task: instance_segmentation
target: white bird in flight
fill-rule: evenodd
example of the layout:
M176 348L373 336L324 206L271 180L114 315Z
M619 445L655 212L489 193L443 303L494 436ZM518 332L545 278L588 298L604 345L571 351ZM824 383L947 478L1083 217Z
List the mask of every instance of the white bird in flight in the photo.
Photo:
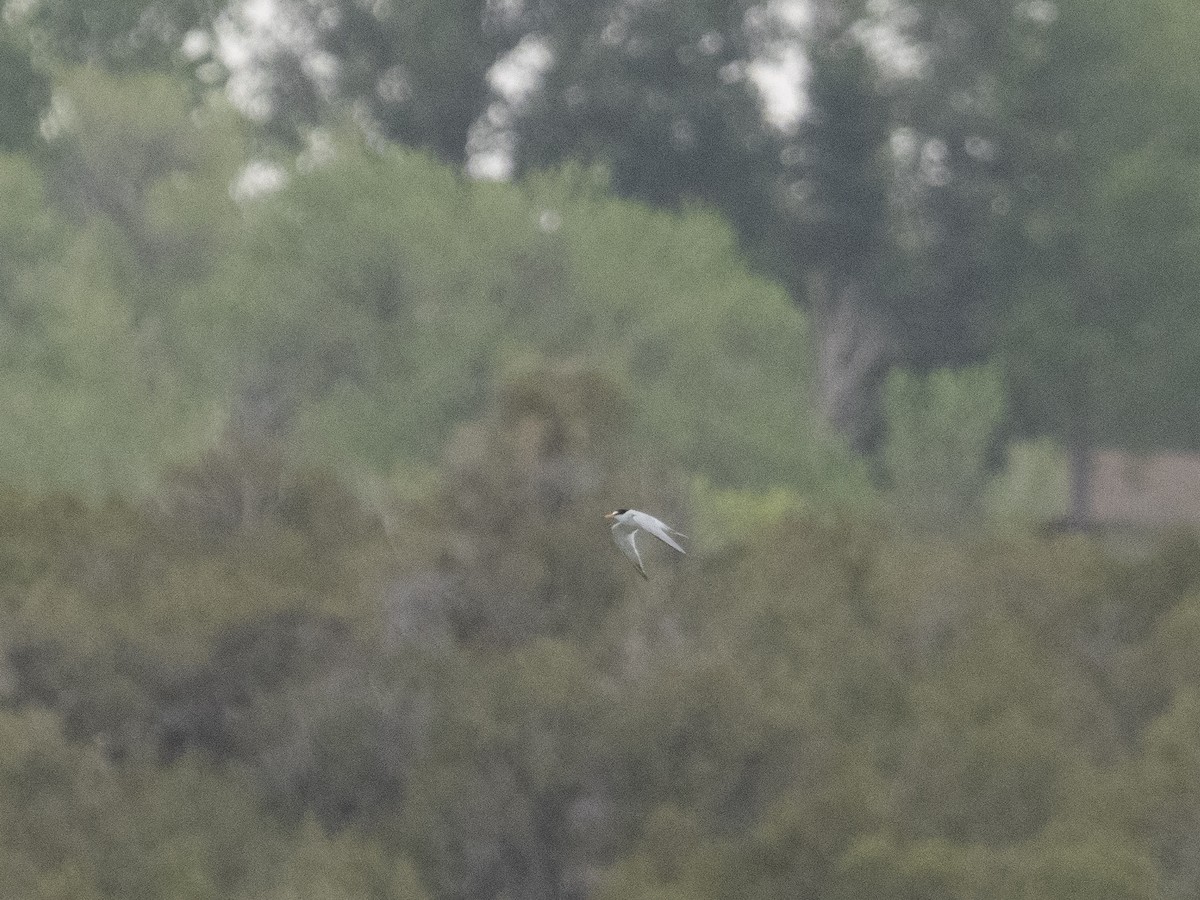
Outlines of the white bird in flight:
M604 515L605 519L612 522L611 529L614 541L624 554L635 564L642 576L648 580L636 544L636 532L640 529L659 539L678 552L687 554L675 539L687 537L650 514L635 509L619 509Z

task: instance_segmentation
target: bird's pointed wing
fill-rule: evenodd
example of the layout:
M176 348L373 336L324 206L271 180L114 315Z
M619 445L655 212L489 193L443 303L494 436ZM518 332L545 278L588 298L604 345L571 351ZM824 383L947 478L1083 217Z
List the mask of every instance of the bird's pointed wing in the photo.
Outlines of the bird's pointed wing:
M620 522L611 528L614 541L624 554L633 562L644 579L649 579L645 571L636 544L636 530L631 528L623 527Z
M632 518L636 525L681 553L686 554L686 552L672 536L686 537L668 526L660 520L646 513L639 512Z

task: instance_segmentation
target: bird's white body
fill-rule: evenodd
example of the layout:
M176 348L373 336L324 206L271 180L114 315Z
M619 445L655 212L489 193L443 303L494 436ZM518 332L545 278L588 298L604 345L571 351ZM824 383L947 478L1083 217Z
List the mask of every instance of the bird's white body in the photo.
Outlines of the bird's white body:
M611 529L614 541L621 550L635 565L643 577L647 578L636 543L636 537L639 530L647 532L680 553L687 553L675 538L687 537L650 514L638 510L624 509L609 513L604 517L613 523Z

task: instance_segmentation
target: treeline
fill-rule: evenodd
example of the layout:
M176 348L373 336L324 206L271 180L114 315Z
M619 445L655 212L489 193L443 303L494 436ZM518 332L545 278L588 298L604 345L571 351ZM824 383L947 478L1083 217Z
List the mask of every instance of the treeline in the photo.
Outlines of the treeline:
M522 4L500 23L481 2L293 3L317 30L266 59L259 91L239 110L211 47L231 11L187 0L14 3L0 30L0 874L6 896L37 898L509 898L1186 898L1200 893L1196 828L1200 548L1187 530L1114 542L1039 528L1066 508L1063 442L1184 448L1196 445L1196 189L1194 3L915 3L907 20L832 2L807 35L814 115L793 132L767 128L744 72L754 54L799 37L748 4ZM646 551L653 580L643 584L611 544L600 514L626 504L652 509L692 536L686 558ZM540 93L497 110L487 70L529 37L552 49ZM500 185L467 179L472 125L509 144L518 180ZM869 48L887 29L925 65L889 74ZM337 83L321 83L323 53L337 58ZM1016 434L1050 439L1006 448Z
M1095 447L1190 449L1200 443L1193 299L1198 290L1200 142L1192 113L1200 88L1195 42L1200 19L1191 0L1061 0L1003 5L961 0L908 0L903 10L851 0L821 0L802 18L786 5L737 0L659 4L537 2L277 0L274 30L257 23L253 5L189 0L98 0L91 11L61 0L15 4L0 31L0 148L57 158L48 183L88 211L121 221L131 250L165 277L173 251L235 231L213 230L223 192L177 177L146 193L165 169L208 175L255 160L309 168L328 153L328 133L354 131L374 148L415 147L459 173L507 169L523 179L568 166L601 168L606 192L678 213L699 205L719 212L751 267L810 313L810 395L818 410L858 449L877 453L887 432L879 400L889 370L989 365L997 369L1008 401L1003 434L1051 437L1082 452ZM807 114L783 127L768 116L756 72L788 59L780 73ZM132 147L148 119L166 116L176 130L153 138L154 163ZM190 120L168 114L151 75L172 77ZM140 79L144 92L119 111L104 76ZM116 120L105 149L85 135ZM194 259L176 259L176 274L195 273Z
M856 466L829 431L814 424L804 316L777 287L745 271L729 229L709 212L667 214L611 198L602 175L576 168L514 186L469 182L420 155L396 149L375 153L348 135L300 162L281 188L250 198L239 124L222 102L192 110L184 86L162 76L115 77L80 71L61 82L52 126L63 128L46 160L0 157L0 178L11 206L2 228L6 320L3 399L9 418L0 473L11 482L42 488L65 486L91 494L145 490L171 462L191 459L227 427L237 440L281 442L292 460L319 459L386 477L396 464L431 465L456 424L485 409L490 376L546 356L594 366L629 387L631 441L653 446L662 459L733 486L783 484L818 491L836 469Z
M604 412L621 406L611 379L578 368L505 381L489 414L458 429L440 463L441 479L409 498L367 503L329 474L281 469L277 460L216 455L173 473L153 499L84 505L67 497L6 493L2 506L4 675L0 743L5 889L20 897L614 897L1186 897L1199 890L1194 842L1200 547L1184 533L1125 563L1085 537L921 538L854 517L782 512L732 539L697 541L686 559L653 554L651 583L633 577L596 516L640 481L652 506L687 522L686 496L635 454L609 454L624 429ZM254 521L243 518L247 490L256 496Z

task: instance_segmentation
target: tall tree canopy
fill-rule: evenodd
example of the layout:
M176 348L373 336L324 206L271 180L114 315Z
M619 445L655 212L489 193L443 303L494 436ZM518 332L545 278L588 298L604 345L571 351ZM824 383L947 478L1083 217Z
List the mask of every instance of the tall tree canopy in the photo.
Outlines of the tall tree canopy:
M90 0L86 4L68 0L39 0L31 4L17 4L16 18L22 26L31 30L40 49L67 63L98 65L109 69L129 71L147 67L168 68L180 61L179 52L184 37L191 28L210 28L227 4L222 0Z
M49 102L50 82L48 75L37 67L33 60L29 43L18 31L0 20L0 151L28 151L36 148L39 134L39 120L43 110Z
M1195 136L1189 112L1197 79L1191 41L1199 31L1191 3L1158 0L1131 10L1102 0L995 4L974 0L920 0L900 6L825 0L798 26L775 5L736 0L685 3L435 2L280 0L287 36L270 44L261 88L276 122L302 128L352 114L372 135L428 150L459 168L496 135L520 174L573 161L601 164L617 194L673 209L697 201L716 207L733 223L742 250L812 312L818 406L862 448L880 435L875 395L886 369L897 362L918 370L997 358L1007 360L1014 424L1026 430L1129 444L1163 428L1163 441L1192 446L1190 391L1163 387L1188 384L1197 373L1183 342L1153 343L1193 294ZM110 0L86 7L46 0L16 19L39 53L116 68L171 65L187 28L216 28L220 6L197 0ZM793 128L770 124L750 73L783 47L804 50L806 113ZM0 41L0 61L12 72L10 146L29 141L46 96L24 44ZM520 90L501 91L495 78L519 59L531 61ZM1108 398L1102 411L1086 396L1102 387Z

